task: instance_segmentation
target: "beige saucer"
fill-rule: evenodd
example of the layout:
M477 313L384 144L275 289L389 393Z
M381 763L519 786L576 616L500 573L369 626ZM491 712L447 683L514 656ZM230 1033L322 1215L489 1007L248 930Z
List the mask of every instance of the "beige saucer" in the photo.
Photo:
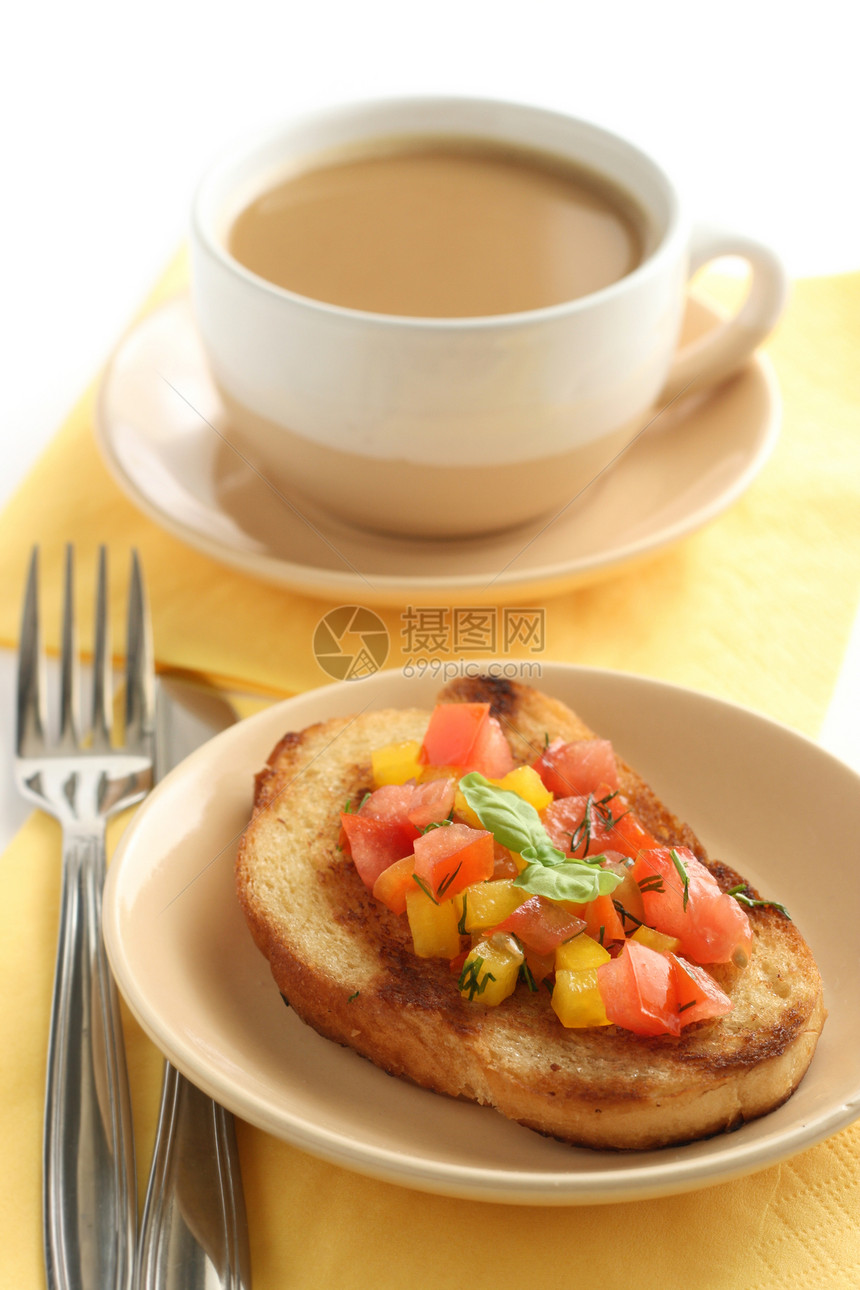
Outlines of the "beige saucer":
M774 447L779 427L779 395L770 364L760 355L714 394L678 403L655 419L616 464L554 518L494 536L455 542L385 537L340 524L300 498L281 494L230 446L230 427L208 371L185 295L162 306L128 334L115 353L100 391L96 435L107 466L130 499L156 522L193 547L237 569L299 592L372 604L433 603L443 593L447 603L499 603L528 591L532 596L557 593L590 582L679 540L718 515L749 485ZM707 305L690 299L684 336L693 337L716 325L717 317Z

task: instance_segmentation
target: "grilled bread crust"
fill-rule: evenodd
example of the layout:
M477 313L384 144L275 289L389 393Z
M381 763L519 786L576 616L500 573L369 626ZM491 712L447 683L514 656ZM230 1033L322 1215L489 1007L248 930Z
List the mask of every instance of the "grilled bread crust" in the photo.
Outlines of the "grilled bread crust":
M462 999L446 962L415 957L407 922L376 902L338 846L340 811L370 788L370 750L397 741L422 738L430 713L418 710L385 710L327 722L284 736L257 777L254 814L240 845L236 871L237 893L256 944L268 960L278 988L301 1018L323 1035L358 1052L385 1070L441 1093L492 1106L509 1118L558 1140L599 1149L646 1149L681 1143L735 1128L774 1109L790 1096L809 1066L825 1016L820 979L813 957L793 923L771 907L749 910L755 944L746 969L720 964L710 970L734 1003L727 1017L688 1026L679 1037L642 1038L614 1026L580 1030L564 1030L551 1008L548 991L519 991L495 1008ZM572 739L595 737L565 705L528 687L484 678L455 681L439 697L447 701L490 701L518 760L534 760L546 737ZM744 880L732 869L710 859L688 826L675 818L634 770L619 761L620 788L648 830L664 844L688 846L709 868L724 891Z

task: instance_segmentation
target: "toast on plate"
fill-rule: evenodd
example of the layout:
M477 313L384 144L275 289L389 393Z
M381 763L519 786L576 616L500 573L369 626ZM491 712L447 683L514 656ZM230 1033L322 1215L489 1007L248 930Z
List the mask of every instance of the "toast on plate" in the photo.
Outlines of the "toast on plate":
M734 870L709 857L698 838L613 751L617 787L604 794L554 794L555 803L581 797L604 812L592 845L572 826L564 862L550 852L551 879L611 869L619 878L596 928L593 905L514 891L530 865L543 878L541 865L492 837L494 875L521 904L494 928L468 930L469 895L411 875L408 916L378 898L387 881L358 872L351 815L360 816L375 789L372 753L379 749L421 748L424 783L443 780L448 768L427 761L429 710L377 710L285 734L256 780L254 813L239 847L236 889L253 938L270 965L278 989L304 1022L391 1073L446 1095L471 1099L543 1134L577 1145L601 1149L646 1149L681 1143L730 1130L781 1105L797 1087L812 1058L825 1016L819 972L802 935L780 907L764 903ZM440 704L485 705L511 765L552 767L554 749L573 744L598 751L602 741L560 701L523 684L471 677L445 687ZM740 928L735 949L721 961L690 965L682 952L688 943L667 914L668 931L651 928L642 908L667 894L670 881L641 868L649 855L669 857L680 878L673 916L685 925L700 881ZM657 967L676 1008L667 1023L676 1033L643 1030L620 1003L606 1003L628 963L637 981L640 961ZM600 958L565 974L556 947L549 960L524 939L525 901L564 922L561 944ZM449 816L476 835L489 831L463 800L500 802L491 776L470 772L462 785L455 807L418 836L449 844ZM457 907L458 956L418 956L411 908L436 916L448 901ZM475 942L522 958L516 986L497 1004L482 996ZM635 861L606 846L622 813L649 839ZM575 1013L562 1021L561 986L584 981L601 1015Z

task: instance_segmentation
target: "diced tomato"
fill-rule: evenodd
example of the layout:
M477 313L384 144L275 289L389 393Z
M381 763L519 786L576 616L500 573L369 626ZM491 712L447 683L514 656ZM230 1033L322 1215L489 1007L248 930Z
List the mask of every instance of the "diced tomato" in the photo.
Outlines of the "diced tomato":
M669 953L668 957L673 970L676 1005L682 1027L695 1022L725 1015L732 1010L732 1001L704 968Z
M747 915L733 898L721 892L713 875L700 863L689 849L661 847L640 852L631 871L641 889L647 924L679 940L681 955L697 963L736 962L742 966L748 959L752 943L752 933Z
M673 970L668 957L634 941L627 940L619 956L597 967L598 986L609 1021L639 1035L680 1034L681 1023L675 1002Z
M406 820L408 811L413 798L414 786L409 784L387 784L376 789L361 802L357 813L362 816L388 820Z
M502 846L494 837L494 864L493 879L516 878L524 865L524 862L518 863L509 850Z
M606 830L605 837L600 850L613 849L633 858L642 850L657 847L657 842L636 817L627 807L625 799L618 795L609 805L612 821Z
M445 820L453 808L456 789L456 780L449 776L441 776L420 784L410 783L382 785L367 796L360 805L357 814L361 816L399 822L405 826L412 825L417 833L431 824Z
M732 1002L705 969L669 953L660 953L636 941L626 941L622 954L597 968L598 985L609 1021L639 1034L648 1035L665 1034L679 1035L682 1028L694 1022L722 1016L731 1011Z
M585 920L564 905L539 895L533 895L515 909L495 930L512 932L524 945L542 955L554 953L556 946L581 932L585 926Z
M387 820L355 813L344 812L341 816L342 829L346 837L348 849L359 875L366 886L371 889L382 872L397 860L412 853L413 844L420 836L418 830L408 822L404 824L395 820Z
M457 767L461 771L478 771L488 778L501 778L513 768L514 762L510 747L498 721L490 715L490 705L486 703L453 703L437 705L432 713L419 754L419 761L426 765Z
M419 761L424 764L459 767L469 765L479 732L489 718L490 705L486 703L454 703L450 704L437 704L431 716L419 753Z
M543 824L554 845L567 855L574 855L580 858L588 854L593 840L591 836L591 827L586 828L583 823L587 805L593 800L587 796L568 796L554 799L547 807L542 815Z
M455 822L420 835L414 842L415 866L414 871L436 899L442 897L449 899L471 885L492 878L494 869L494 849L492 833Z
M415 858L411 853L395 861L382 871L375 880L372 890L374 898L384 904L394 913L400 915L405 914L407 906L406 901L407 894L418 889L414 878Z
M569 854L579 857L609 852L635 857L640 850L657 847L657 843L631 811L622 796L598 788L598 794L580 795L557 798L547 806L542 816L544 824L555 846Z
M575 907L584 920L586 933L601 945L606 947L625 939L624 924L615 906L612 895L600 895L588 904Z
M531 974L533 980L536 986L540 984L555 972L555 953L540 954L527 945L524 947L525 957L525 964Z
M510 746L498 720L490 716L485 725L479 733L472 751L472 757L467 769L478 771L489 779L501 779L514 768L514 761Z
M533 764L547 788L558 797L595 793L604 784L610 792L618 787L618 777L617 766L611 742L603 739L590 739L567 742L559 738L551 742L541 755Z
M450 776L427 781L414 787L406 812L407 818L419 829L425 829L429 824L441 822L448 817L453 807L456 788L456 780Z

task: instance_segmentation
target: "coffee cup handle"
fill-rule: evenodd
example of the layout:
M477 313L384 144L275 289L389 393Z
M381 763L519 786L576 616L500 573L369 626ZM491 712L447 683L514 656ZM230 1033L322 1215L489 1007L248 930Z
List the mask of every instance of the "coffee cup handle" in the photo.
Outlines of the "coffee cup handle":
M682 347L676 355L659 400L665 404L687 391L694 393L720 382L738 369L774 327L785 305L788 293L788 278L780 261L774 252L759 242L728 231L708 226L700 226L694 231L690 251L688 278L706 263L721 256L740 256L748 262L752 271L748 293L738 312L731 318L699 339Z

